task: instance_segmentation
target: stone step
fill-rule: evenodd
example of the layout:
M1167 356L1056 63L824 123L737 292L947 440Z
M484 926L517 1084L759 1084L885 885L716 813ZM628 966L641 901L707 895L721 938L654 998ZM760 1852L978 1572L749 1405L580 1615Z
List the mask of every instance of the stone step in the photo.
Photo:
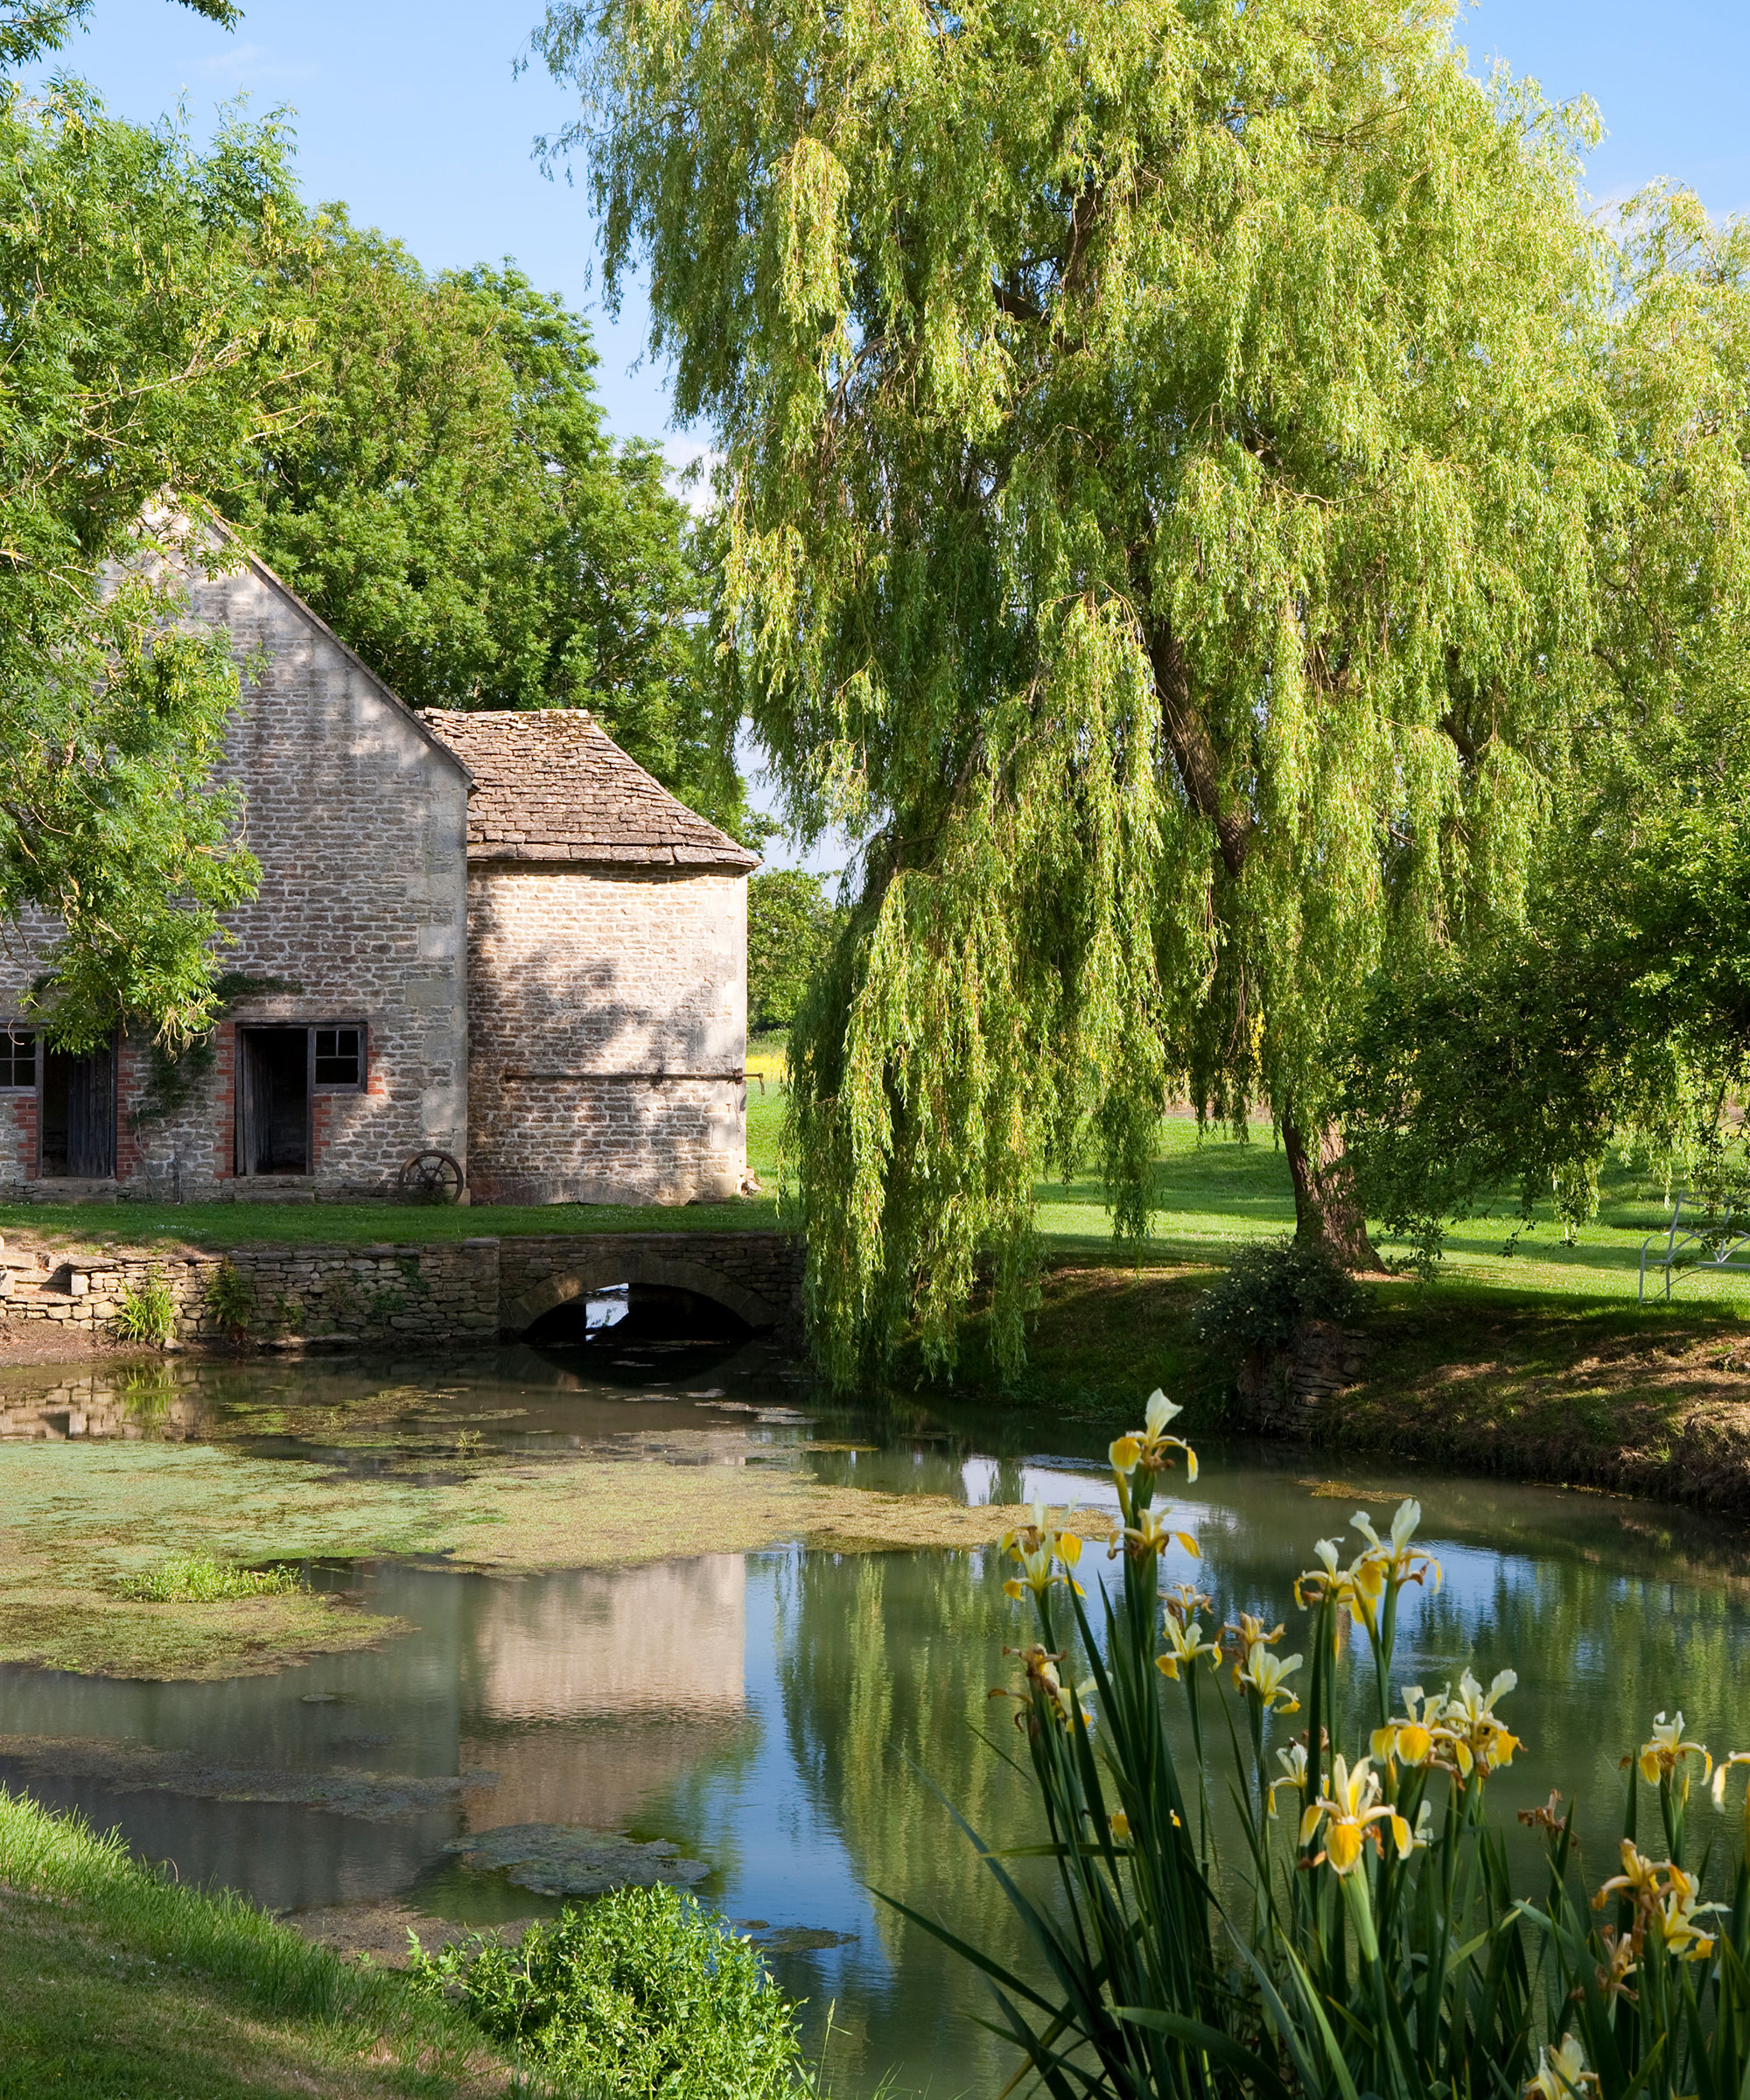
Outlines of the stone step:
M119 1200L120 1185L116 1180L46 1176L20 1185L24 1200L39 1204L91 1203L114 1203Z

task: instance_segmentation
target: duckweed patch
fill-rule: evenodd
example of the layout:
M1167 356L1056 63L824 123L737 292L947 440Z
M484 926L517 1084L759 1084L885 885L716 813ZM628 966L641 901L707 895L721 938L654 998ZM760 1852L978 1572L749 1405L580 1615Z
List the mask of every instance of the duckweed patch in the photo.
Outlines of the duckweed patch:
M641 1841L617 1834L570 1825L521 1824L500 1826L452 1841L446 1849L459 1856L461 1865L478 1872L499 1872L514 1885L551 1897L593 1897L620 1887L688 1886L706 1879L712 1870L707 1863L684 1858L675 1844L664 1840Z
M299 1591L204 1601L144 1602L128 1588L172 1559L201 1557L235 1567L315 1559L413 1558L501 1574L751 1550L792 1539L843 1552L974 1547L993 1544L1017 1519L1015 1509L821 1485L771 1466L570 1460L481 1463L436 1484L389 1474L360 1475L198 1445L66 1443L0 1445L0 1505L10 1521L0 1532L0 1658L79 1672L151 1678L206 1678L277 1670L316 1654L357 1648L407 1630L402 1621L368 1615L339 1598ZM1104 1536L1111 1516L1097 1510L1060 1517L1060 1527Z
M304 1586L298 1571L287 1568L247 1569L217 1560L211 1554L199 1552L172 1557L154 1568L130 1578L122 1586L122 1595L144 1602L206 1604L296 1592Z

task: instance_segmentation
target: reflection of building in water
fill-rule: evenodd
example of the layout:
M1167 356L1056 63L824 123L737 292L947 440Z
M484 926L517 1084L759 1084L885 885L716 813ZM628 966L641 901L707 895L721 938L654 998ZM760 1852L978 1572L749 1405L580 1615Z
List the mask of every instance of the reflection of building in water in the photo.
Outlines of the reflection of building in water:
M60 1376L52 1381L33 1380L28 1388L0 1389L0 1439L155 1438L179 1442L197 1431L204 1410L193 1389L174 1390L167 1374L153 1365L134 1370L111 1370Z
M618 1827L686 1769L721 1749L745 1722L746 1564L740 1555L718 1555L628 1569L592 1571L485 1585L472 1619L472 1667L466 1693L459 1768L487 1768L500 1774L497 1787L471 1797L468 1821L472 1829L531 1821Z

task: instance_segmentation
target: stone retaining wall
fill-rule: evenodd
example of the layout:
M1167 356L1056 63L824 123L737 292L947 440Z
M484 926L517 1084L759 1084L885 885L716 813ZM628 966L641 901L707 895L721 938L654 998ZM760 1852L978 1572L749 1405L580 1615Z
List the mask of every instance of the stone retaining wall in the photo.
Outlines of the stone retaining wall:
M801 1242L789 1234L749 1232L481 1237L437 1244L241 1246L224 1253L5 1253L0 1278L0 1314L9 1320L59 1325L72 1334L113 1334L124 1292L159 1279L176 1302L178 1340L212 1344L241 1338L222 1314L228 1297L244 1315L244 1337L258 1344L482 1345L521 1336L552 1307L613 1283L664 1284L697 1292L727 1306L755 1330L783 1348L802 1348Z
M1373 1347L1367 1336L1329 1321L1306 1319L1298 1324L1292 1343L1272 1353L1252 1352L1242 1363L1237 1379L1238 1395L1245 1425L1261 1432L1294 1436L1310 1435L1324 1402L1361 1382Z

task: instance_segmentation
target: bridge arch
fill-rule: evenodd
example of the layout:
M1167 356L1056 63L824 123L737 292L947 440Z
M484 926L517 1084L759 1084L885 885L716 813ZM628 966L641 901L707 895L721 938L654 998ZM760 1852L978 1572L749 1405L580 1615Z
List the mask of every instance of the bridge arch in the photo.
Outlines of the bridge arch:
M500 1243L500 1331L508 1337L521 1336L556 1307L619 1284L656 1286L692 1293L723 1306L753 1333L785 1347L800 1346L801 1246L794 1236L774 1233L696 1234L680 1233L543 1236L538 1240L506 1239Z

